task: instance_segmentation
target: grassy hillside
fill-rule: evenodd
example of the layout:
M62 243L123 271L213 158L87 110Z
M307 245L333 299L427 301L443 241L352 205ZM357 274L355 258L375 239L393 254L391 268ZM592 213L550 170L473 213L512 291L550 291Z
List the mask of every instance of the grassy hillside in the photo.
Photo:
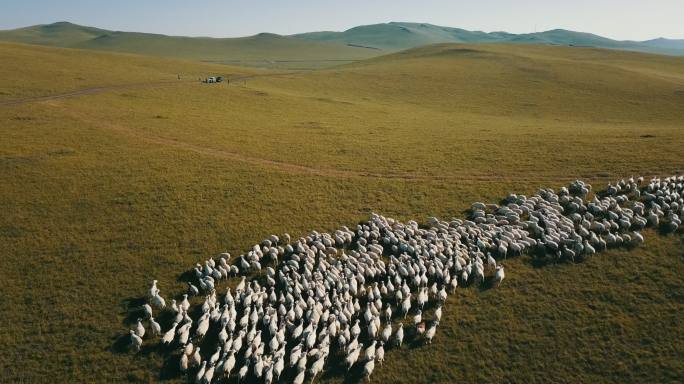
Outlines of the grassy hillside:
M109 53L85 52L81 50L0 43L0 60L3 64L0 70L4 78L0 85L0 102L10 100L69 92L88 88L135 84L144 84L166 82L171 84L197 80L211 75L253 74L255 70L177 60L160 60L149 56L127 55ZM180 82L177 75L181 76Z
M388 23L355 27L343 32L317 32L294 35L301 38L323 41L335 41L373 47L385 50L399 50L437 43L452 42L480 42L497 41L496 37L483 32L472 32L461 29L435 26L430 24L406 23Z
M560 29L527 34L522 34L510 37L510 41L526 43L565 45L572 45L596 47L607 48L621 48L638 50L638 43L631 44L602 37L594 34L577 32Z
M334 65L379 55L376 50L349 46L343 43L331 42L315 42L284 36L265 33L249 37L237 38L183 37L144 33L111 31L77 25L65 22L42 25L7 31L0 31L0 41L5 41L34 44L132 53L163 57L262 67L291 68L312 68Z
M389 23L377 24L354 27L343 32L316 32L299 34L295 36L316 41L325 41L338 42L373 47L386 50L400 50L438 43L516 43L562 45L586 46L676 55L684 55L684 47L675 40L664 39L659 42L648 42L618 41L592 34L558 29L543 32L524 34L514 34L503 32L486 33L479 31L472 31L423 23L391 22Z
M245 83L211 85L189 82L172 87L125 89L64 99L0 107L0 245L0 278L3 282L0 373L9 382L40 382L49 377L56 382L184 382L183 378L162 376L165 352L153 349L137 357L112 348L128 329L127 306L144 293L151 278L157 278L165 298L184 289L177 276L204 257L226 250L236 254L268 234L288 232L297 237L312 229L327 230L356 223L375 211L404 220L459 216L472 201L496 201L508 192L531 193L540 187L557 187L579 176L597 185L622 176L684 173L684 72L681 58L590 49L517 45L445 45L423 48L334 69L253 78ZM497 290L461 289L450 298L433 345L387 351L385 364L373 374L373 382L421 383L426 382L680 382L683 375L684 325L678 318L684 309L684 240L681 233L664 237L648 231L645 246L631 251L610 251L580 264L534 265L525 257L508 260L506 282ZM24 95L19 89L12 97L73 90L73 81L54 81L56 68L60 68L60 80L82 77L93 81L136 83L142 67L157 77L175 73L181 64L196 72L214 72L215 66L84 51L0 44L3 64L13 57L12 66L0 66L0 89L15 89L15 84L34 84ZM324 374L322 382L343 382L341 375Z
M650 46L664 49L677 50L684 50L684 39L672 39L658 38L652 40L644 41L643 43Z
M66 22L58 22L52 24L32 26L13 30L4 31L0 31L0 39L13 42L31 44L65 47L71 46L96 38L101 35L108 33L109 31L97 28L82 26Z
M237 38L219 38L168 36L158 34L112 31L61 22L0 32L0 41L129 53L243 66L277 69L316 69L341 65L406 49L440 43L505 43L586 46L676 55L684 55L684 46L677 40L658 39L645 42L617 41L591 34L558 29L544 32L518 35L504 32L487 33L421 23L395 22L354 27L344 32L315 32L286 36L264 33L253 36Z

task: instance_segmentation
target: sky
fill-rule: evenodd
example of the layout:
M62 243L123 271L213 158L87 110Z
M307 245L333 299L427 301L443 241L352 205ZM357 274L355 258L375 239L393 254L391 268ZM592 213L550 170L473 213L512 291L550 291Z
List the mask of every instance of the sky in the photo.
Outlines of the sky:
M325 30L341 31L355 26L393 21L412 21L475 30L525 33L559 28L592 33L620 40L643 40L661 37L684 39L684 0L466 0L347 0L341 1L319 0L130 0L0 0L0 29L10 29L32 25L62 21L114 30L159 33L173 35L227 37L247 36L262 32L285 34Z

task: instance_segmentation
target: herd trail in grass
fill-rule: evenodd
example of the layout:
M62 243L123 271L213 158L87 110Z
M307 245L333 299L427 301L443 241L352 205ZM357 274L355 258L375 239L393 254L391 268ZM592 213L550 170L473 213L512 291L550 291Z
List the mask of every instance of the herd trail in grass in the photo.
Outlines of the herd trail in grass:
M544 261L579 261L612 247L632 247L644 242L641 229L657 226L664 234L678 231L684 216L684 176L653 178L645 186L643 177L624 179L589 197L592 186L578 180L556 192L546 188L531 196L510 194L499 204L473 203L467 220L455 219L446 222L432 217L428 226L421 226L415 221L402 222L375 214L354 229L343 227L331 233L313 232L293 242L289 234L270 236L230 263L231 255L226 252L220 254L217 261L211 258L184 274L189 290L167 307L155 279L148 295L149 302L130 313L139 316L132 330L120 339L138 353L159 336L164 349L171 351L166 365L176 375L189 375L197 383L210 383L234 376L271 383L281 381L302 384L307 377L312 381L326 370L338 370L349 377L368 378L384 360L385 348L402 348L402 344L429 344L435 336L448 294L455 294L459 285L485 289L498 287L505 279L503 262L507 257L527 254ZM220 282L239 275L243 276L233 291L229 287L221 298L217 294ZM187 297L205 294L203 305L193 308ZM154 318L152 306L159 308L163 326Z

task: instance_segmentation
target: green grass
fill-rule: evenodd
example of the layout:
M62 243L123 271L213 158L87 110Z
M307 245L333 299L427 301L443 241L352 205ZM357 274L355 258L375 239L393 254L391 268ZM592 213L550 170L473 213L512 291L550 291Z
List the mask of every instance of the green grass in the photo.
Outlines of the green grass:
M0 31L0 35L3 40L19 43L43 45L62 47L67 47L93 39L108 32L102 29L78 25L66 22L58 22L51 24L33 26L11 30Z
M0 329L0 377L10 382L85 382L158 381L164 359L155 352L140 357L114 352L111 347L126 331L127 300L144 295L152 277L158 279L165 298L184 289L177 276L197 261L226 250L236 253L272 233L304 234L311 229L330 230L364 220L372 210L404 220L459 216L474 201L495 201L511 192L532 193L539 187L558 187L578 176L598 186L619 176L684 173L683 59L601 50L522 46L465 46L443 45L327 70L253 78L242 84L212 86L191 82L172 87L118 90L74 98L0 107L0 228L3 325ZM684 326L679 315L684 309L684 243L681 233L664 237L648 231L645 245L632 251L614 250L577 265L534 266L526 256L507 262L507 279L498 290L461 289L450 298L433 345L388 352L385 365L374 372L373 382L681 382L683 374ZM76 76L87 79L88 86L131 83L174 77L177 72L211 73L218 67L206 64L70 50L1 44L0 88L5 100L77 90ZM341 382L341 376L325 376L325 382Z
M510 43L585 46L676 55L684 55L684 45L680 40L663 39L659 41L638 42L634 41L619 41L592 34L560 29L524 34L515 34L504 32L494 32L470 31L458 28L439 26L426 23L400 22L385 23L359 26L340 32L329 32L331 31L303 33L294 36L315 41L339 42L380 49L387 51L393 51L440 43Z
M487 33L421 23L396 22L358 26L342 32L315 32L284 36L268 33L262 33L252 36L235 38L182 37L148 33L114 31L78 25L67 22L59 22L51 24L38 25L12 30L0 31L0 41L94 50L119 52L251 67L275 69L320 69L354 62L406 49L441 43L499 43L588 46L684 56L684 45L681 41L665 39L642 42L618 41L591 34L558 29L543 32L517 35L504 32Z
M254 36L235 38L218 38L171 36L147 33L112 31L61 22L47 25L40 25L14 30L0 31L0 41L118 52L190 60L232 64L235 65L285 69L300 68L309 69L335 65L367 58L381 54L378 50L349 46L344 43L311 41L297 38L267 33L262 33Z
M0 82L0 101L12 100L70 92L88 88L166 82L183 83L212 75L241 76L257 73L255 70L215 64L204 64L190 61L172 60L161 60L147 56L92 52L85 53L81 50L33 46L18 44L0 43L0 60L2 64L0 71L4 79ZM180 74L182 82L177 81Z

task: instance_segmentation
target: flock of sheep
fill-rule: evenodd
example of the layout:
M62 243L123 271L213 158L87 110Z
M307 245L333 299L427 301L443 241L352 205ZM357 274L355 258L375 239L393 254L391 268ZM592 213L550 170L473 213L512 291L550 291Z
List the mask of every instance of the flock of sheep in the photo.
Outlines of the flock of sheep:
M510 194L499 204L473 203L468 220L441 221L432 217L429 227L421 227L414 220L404 223L375 214L354 229L344 227L332 233L315 232L293 241L289 235L271 236L230 263L231 254L225 253L194 267L194 281L188 283L188 293L166 305L154 280L149 291L149 304L143 305L147 327L141 318L130 332L131 349L140 350L145 335L159 336L163 346L172 349L180 370L197 383L213 383L233 377L263 381L269 383L280 380L302 384L307 376L312 381L330 364L331 356L343 356L347 372L356 365L364 377L370 377L377 364L382 364L386 348L401 348L406 336L408 341L430 343L435 336L448 295L456 292L458 286L488 284L495 288L506 278L501 259L525 253L540 257L578 261L610 247L635 245L644 241L640 229L657 226L664 231L677 231L684 216L684 176L644 181L643 178L622 180L589 199L590 186L578 180L557 192L544 188L532 197ZM172 313L172 326L164 330L153 317L153 306ZM219 282L242 274L237 286L217 292ZM189 296L204 295L201 307L191 310ZM429 318L422 310L434 307Z

